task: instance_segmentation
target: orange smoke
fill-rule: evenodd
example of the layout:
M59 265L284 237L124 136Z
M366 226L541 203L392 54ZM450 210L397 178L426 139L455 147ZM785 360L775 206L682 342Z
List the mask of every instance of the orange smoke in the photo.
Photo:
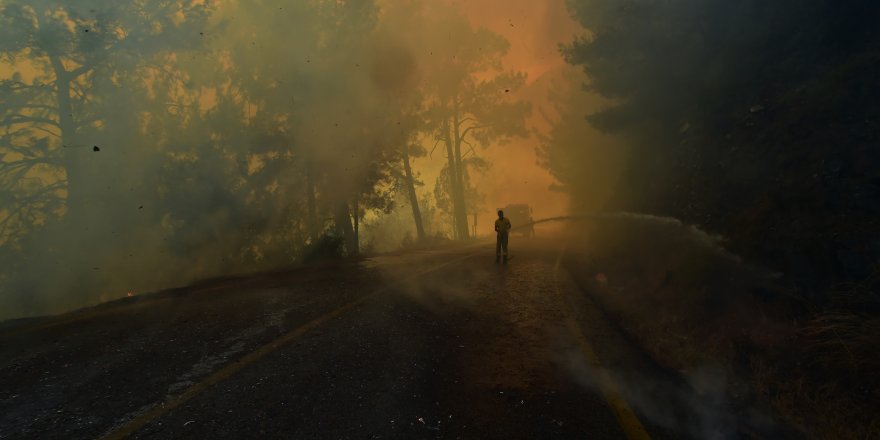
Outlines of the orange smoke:
M531 0L447 0L459 8L475 27L484 27L506 38L510 44L510 49L503 61L506 69L526 72L528 76L527 85L514 96L532 102L533 114L529 121L530 128L544 133L550 127L541 115L542 111L552 114L548 94L554 82L563 81L562 73L570 69L559 53L559 45L572 41L583 30L569 16L564 0L535 1ZM549 189L554 180L547 171L538 165L535 150L539 141L533 136L526 139L516 139L505 145L496 145L481 153L493 165L487 174L476 183L486 197L485 215L478 221L478 233L485 234L491 233L495 209L513 203L525 203L534 206L534 219L566 214L568 203L567 195Z

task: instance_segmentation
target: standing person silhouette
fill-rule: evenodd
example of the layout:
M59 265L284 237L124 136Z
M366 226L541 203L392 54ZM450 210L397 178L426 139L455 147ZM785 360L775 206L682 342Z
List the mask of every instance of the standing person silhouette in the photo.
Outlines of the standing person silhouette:
M504 263L507 263L508 259L508 244L509 232L512 227L510 220L504 217L504 214L502 210L498 210L498 218L495 222L495 230L497 235L496 246L496 264L500 260L503 252Z

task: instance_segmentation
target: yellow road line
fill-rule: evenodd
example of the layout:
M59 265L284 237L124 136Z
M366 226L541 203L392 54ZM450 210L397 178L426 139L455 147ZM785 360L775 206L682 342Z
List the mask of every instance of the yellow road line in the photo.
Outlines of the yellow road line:
M566 325L569 331L576 341L582 353L592 368L591 371L595 378L599 388L628 440L651 440L650 436L634 412L628 404L614 381L608 373L602 366L599 358L571 312L566 312ZM554 285L558 297L562 298L559 286L558 274L561 263L562 255L561 253L554 268Z
M216 371L200 382L190 387L180 394L174 396L123 424L113 429L101 438L106 439L120 439L128 437L152 421L187 402L212 386L222 381L246 367L253 364L275 350L289 343L317 327L341 315L378 294L385 292L400 284L459 262L488 251L479 251L416 273L404 279L366 295L302 325L266 344L252 352Z

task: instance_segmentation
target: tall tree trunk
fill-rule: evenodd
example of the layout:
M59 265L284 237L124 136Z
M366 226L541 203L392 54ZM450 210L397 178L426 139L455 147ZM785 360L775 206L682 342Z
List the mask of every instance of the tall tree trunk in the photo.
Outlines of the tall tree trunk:
M459 214L462 210L459 199L456 197L457 191L457 164L455 159L452 135L449 125L448 118L443 122L443 131L444 139L447 151L448 165L449 191L453 206L452 218L453 222L454 239L458 239L465 238L467 233L466 228L462 231L461 224L458 220Z
M338 206L336 211L335 220L337 234L341 235L348 255L357 255L357 246L355 241L354 243L354 232L351 221L351 217L349 209L348 202L342 201Z
M58 126L62 143L63 165L66 176L67 193L65 202L66 210L63 221L68 230L72 231L69 246L62 247L59 255L63 260L66 268L73 271L74 276L69 282L67 287L72 291L92 292L104 280L100 273L86 269L93 266L105 256L89 250L93 240L102 238L95 233L106 229L104 224L95 224L95 220L105 222L109 219L102 217L93 217L95 211L88 206L95 199L91 197L88 181L97 176L89 176L89 167L93 152L91 147L85 147L79 137L71 97L71 82L75 79L71 73L67 71L59 57L50 54L50 62L55 73L56 101L58 116Z
M64 165L67 183L67 210L66 217L75 223L82 219L85 202L85 191L83 187L84 161L84 155L89 153L78 144L76 124L74 120L70 92L70 74L65 69L60 59L56 56L49 56L56 78L56 96L59 118L59 126L64 155Z
M464 232L463 238L468 238L470 228L468 224L467 213L467 206L465 196L465 183L464 178L465 168L462 160L461 147L462 141L459 130L459 118L457 104L453 116L453 141L456 166L456 182L454 196L457 201L460 208L456 213L456 222Z
M360 199L359 195L355 195L353 210L354 232L352 242L353 240L353 245L354 255L359 255L359 243L360 245L359 236L360 207Z
M312 243L318 242L320 232L318 227L318 223L315 192L316 188L314 182L313 167L309 158L306 158L306 165L305 175L306 179L306 191L308 215L308 223L309 233Z
M402 156L405 174L405 182L414 219L417 233L418 240L421 241L425 238L425 233L418 199L415 187L414 177L411 169L408 145L404 145L403 148L403 158Z
M473 229L472 236L476 237L477 235L477 217L478 215L475 211L473 214Z

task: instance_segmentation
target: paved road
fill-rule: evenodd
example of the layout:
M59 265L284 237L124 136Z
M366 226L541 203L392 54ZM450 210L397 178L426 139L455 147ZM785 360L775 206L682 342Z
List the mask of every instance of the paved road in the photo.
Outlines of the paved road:
M0 438L239 438L342 439L399 438L539 439L570 438L611 439L682 438L690 433L663 430L623 396L629 394L613 377L613 371L641 371L644 362L609 325L558 264L561 242L516 243L514 257L508 265L494 264L492 243L377 257L362 262L301 268L275 273L206 282L189 288L135 297L64 315L0 325Z

